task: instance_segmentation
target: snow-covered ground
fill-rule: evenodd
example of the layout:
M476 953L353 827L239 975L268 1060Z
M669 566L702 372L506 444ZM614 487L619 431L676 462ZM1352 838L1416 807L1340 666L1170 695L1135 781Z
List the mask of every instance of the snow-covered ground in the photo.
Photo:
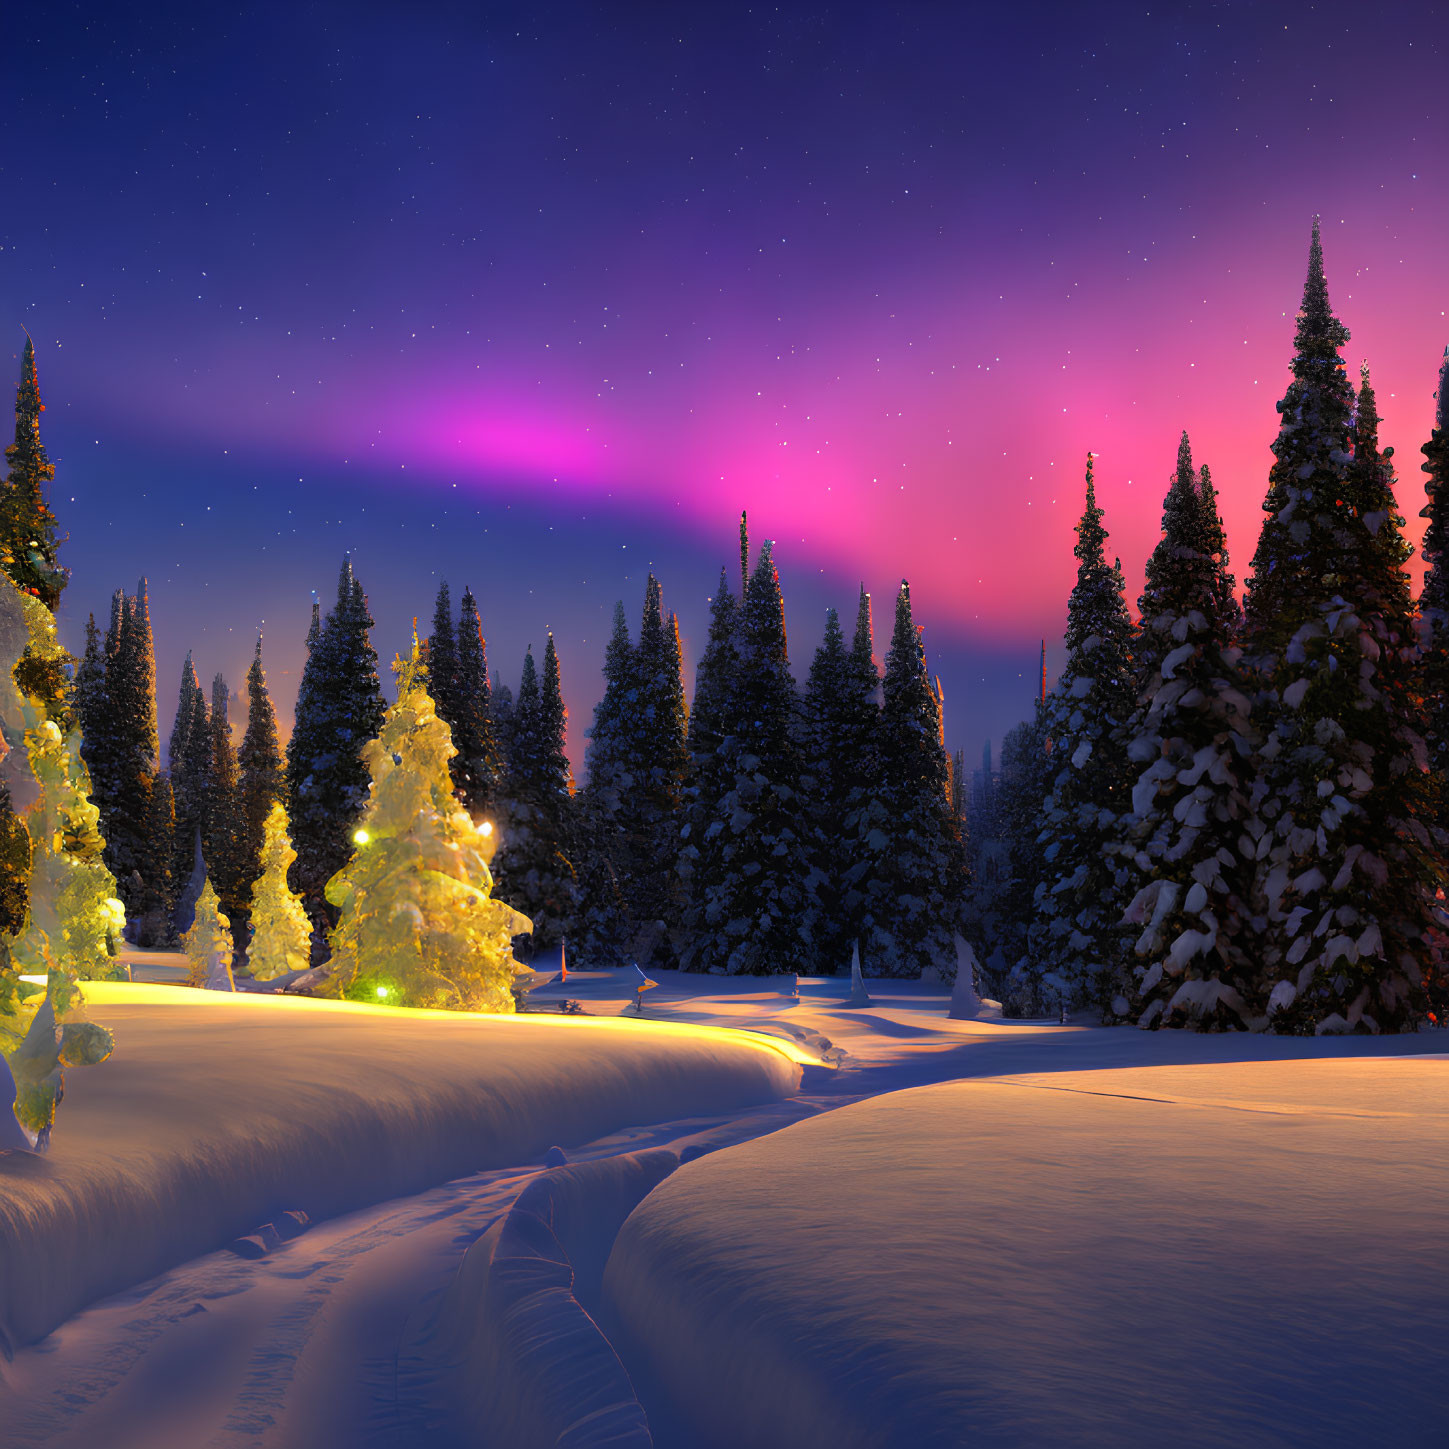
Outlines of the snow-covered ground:
M469 1413L472 1340L456 1323L463 1257L542 1169L542 1146L561 1140L577 1162L669 1145L689 1159L629 1219L608 1274L627 1366L640 1380L659 1444L730 1443L1169 1443L1429 1443L1418 1419L1446 1336L1442 1172L1447 1061L1401 1059L1449 1049L1448 1038L1287 1040L946 1018L945 987L870 981L871 1006L849 1008L849 982L735 981L658 972L640 1022L443 1020L422 1061L384 1010L347 1042L309 1027L322 1003L199 999L168 1010L273 1014L262 1032L188 1027L180 1055L142 1072L148 1006L126 1020L122 987L91 989L96 1017L118 1027L114 1062L73 1076L49 1161L0 1159L0 1204L24 1202L80 1142L80 1119L119 1092L84 1149L135 1178L169 1269L133 1253L102 1213L95 1222L133 1287L80 1313L0 1367L0 1416L6 1445L446 1447L490 1442ZM152 1175L157 1151L199 1181L247 1159L257 1138L296 1152L298 1180L341 1178L314 1214L341 1212L254 1262L193 1243L184 1199ZM716 1354L721 1380L769 1411L741 1437L730 1419L669 1421L668 1402ZM499 1123L491 1154L444 1160L449 1131L415 1126L408 1088L420 1082L430 1098ZM633 973L585 974L533 992L539 1007L571 998L594 1016L633 1015ZM716 1327L747 1308L760 1357L721 1351ZM659 1027L669 1021L755 1033L734 1046ZM418 1154L411 1137L427 1138L432 1186L395 1168ZM1393 1385L1395 1418L1386 1433L1370 1427L1383 1385ZM229 1219L227 1234L264 1221L252 1204ZM750 1210L722 1227L722 1203L746 1196ZM768 1033L807 1064L801 1069L757 1040ZM386 1128L368 1135L359 1122L382 1101ZM874 1101L884 1093L959 1079L961 1083ZM1302 1406L1332 1376L1322 1409ZM308 1204L269 1198L264 1213ZM175 1125L137 1133L158 1114ZM1319 1349L1335 1371L1306 1364ZM536 1130L509 1132L517 1112Z
M616 1241L605 1278L606 1303L623 1330L615 1335L656 1429L670 1424L669 1445L852 1449L969 1445L1441 1445L1447 1441L1442 1372L1449 1335L1449 1176L1449 1060L1399 1058L1136 1068L956 1082L870 1099L684 1166L639 1205Z
M70 1072L49 1156L8 1153L0 1161L0 1336L7 1345L31 1344L84 1305L250 1232L291 1209L322 1219L474 1172L538 1159L551 1144L582 1144L622 1126L775 1100L799 1086L800 1066L766 1039L715 1030L589 1018L483 1017L141 984L93 983L85 989L92 1014L116 1032L116 1055L99 1069Z

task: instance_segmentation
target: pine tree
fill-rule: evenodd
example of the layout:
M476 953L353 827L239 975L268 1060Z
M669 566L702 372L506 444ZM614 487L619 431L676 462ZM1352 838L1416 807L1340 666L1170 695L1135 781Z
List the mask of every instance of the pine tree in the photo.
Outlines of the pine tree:
M848 970L852 949L860 944L873 865L886 848L886 807L878 789L880 711L876 701L880 681L874 667L869 597L862 586L853 643L847 648L836 610L828 609L825 635L811 666L804 698L802 733L802 789L809 803L811 855L818 874L821 914L809 962L801 966L811 974L836 974Z
M769 974L796 971L808 957L819 923L818 878L809 861L795 724L800 699L789 669L783 602L769 541L761 547L735 632L737 659L723 715L727 730L715 754L727 786L703 832L709 845L704 878L697 884L690 916L698 931L688 943L683 962L686 968L733 974Z
M189 651L183 666L177 707L168 747L168 771L174 803L175 821L171 867L172 879L179 883L186 881L191 871L198 840L201 840L204 859L212 810L214 741L206 702ZM176 919L176 930L185 931L190 920Z
M353 573L350 558L343 559L336 603L319 627L314 609L314 629L300 686L287 762L288 810L297 857L291 882L303 899L319 938L324 937L331 920L323 894L326 883L345 864L353 850L352 836L367 800L368 776L362 752L381 726L384 710L370 630L373 624L361 586Z
M625 803L634 785L627 735L628 717L634 706L635 680L634 653L622 601L615 605L613 633L606 647L603 670L606 688L595 710L586 753L588 784L577 799L577 892L568 936L578 961L601 967L627 964L634 959L634 928L627 909L623 881L627 868L628 848L625 836ZM674 868L673 840L666 850L668 866Z
M631 785L620 801L624 853L623 892L626 911L634 927L634 953L643 963L672 964L681 917L681 900L675 867L675 850L688 758L687 741L688 715L684 694L677 620L663 614L661 585L650 574L638 644L631 654L631 706L624 718L625 753Z
M1115 848L1127 863L1133 894L1125 918L1140 930L1133 969L1118 982L1112 1015L1133 1017L1143 1026L1187 1024L1241 1028L1253 1025L1257 965L1251 918L1256 829L1251 805L1254 742L1240 652L1230 644L1231 611L1222 596L1223 536L1207 471L1195 475L1187 433L1182 434L1176 471L1164 503L1162 537L1147 565L1138 648L1140 698L1128 728L1130 757L1142 770L1133 789L1131 813L1121 816Z
M453 749L450 734L427 692L416 641L410 661L398 660L399 697L386 714L379 738L365 748L372 781L354 859L327 884L328 899L340 910L333 941L332 987L341 995L374 1002L507 1013L515 1009L511 986L521 968L511 954L512 937L529 932L532 922L492 896L491 858L497 835L473 822L454 796L449 766ZM558 679L557 658L550 647L545 660L545 687L537 711L552 718Z
M62 1067L92 1064L108 1057L114 1044L110 1032L83 1019L80 980L110 977L114 947L125 918L112 876L103 863L98 811L89 798L87 773L80 755L78 731L64 737L41 697L30 695L19 700L18 717L7 708L7 723L23 730L25 757L37 793L25 816L31 847L27 891L29 907L21 932L5 938L0 956L14 971L0 973L0 1046L6 1052L17 1089L16 1116L41 1151L46 1147L63 1088ZM43 661L61 655L50 610L35 596L19 594L6 579L0 586L0 611L23 619L29 656ZM20 999L16 978L19 973L46 976L44 1001L34 1011Z
M239 887L243 894L249 893L263 868L262 851L267 821L273 808L286 799L285 767L280 747L275 711L267 687L262 660L262 640L259 636L247 678L248 710L247 727L238 756L239 774L239 806L241 841Z
M502 834L496 875L498 896L533 919L532 953L560 941L573 907L577 880L571 863L572 779L565 748L566 717L557 652L550 633L545 652L543 681L541 689L531 651L526 652L522 681L515 710L502 805Z
M861 964L879 976L919 976L927 966L950 973L956 961L955 942L965 881L964 847L949 798L949 761L943 744L940 699L930 680L919 632L913 620L908 583L903 580L897 597L895 623L885 671L880 734L879 790L885 809L886 848L878 855L867 903L866 942Z
M1445 348L1436 395L1436 417L1430 440L1423 445L1426 505L1419 515L1427 520L1422 549L1426 565L1420 603L1422 645L1420 654L1419 687L1424 702L1429 771L1435 821L1442 828L1449 829L1449 347Z
M208 877L196 903L193 921L181 938L189 965L189 982L195 987L214 990L236 990L231 971L233 941L229 918L223 910L216 891Z
M707 911L723 869L721 832L713 829L721 800L729 787L730 771L721 749L732 728L732 703L739 658L736 631L740 610L728 587L727 570L722 566L716 592L711 602L711 622L706 645L698 665L687 737L689 757L679 838L677 867L684 895L684 939L691 960L695 952L692 944L705 932Z
M1283 400L1264 533L1257 552L1269 575L1249 588L1246 628L1258 645L1266 734L1256 802L1267 831L1259 847L1260 885L1268 922L1261 953L1271 989L1263 1006L1273 1028L1290 1032L1411 1028L1445 995L1434 900L1443 875L1442 844L1426 826L1433 813L1420 763L1425 755L1408 674L1413 645L1391 461L1378 447L1376 402L1368 382L1356 408L1339 353L1349 334L1330 309L1316 222L1303 307L1298 315L1292 381Z
M1033 718L1014 727L1002 738L1000 774L996 790L996 815L1001 842L1002 876L992 897L978 908L973 923L983 964L1008 1016L1040 1016L1048 1007L1040 979L1031 968L1028 937L1035 915L1035 897L1045 871L1038 841L1044 807L1056 774L1047 730L1045 701L1038 699Z
M501 768L501 760L495 733L484 640L476 600L466 587L461 599L457 643L458 718L452 732L457 753L452 762L455 786L460 801L476 820L494 811Z
M445 579L440 584L436 598L432 632L426 643L428 688L439 717L456 733L461 712L458 646L452 616L451 598L448 585Z
M237 752L232 740L229 716L230 693L224 677L218 673L213 680L210 720L211 759L211 801L203 838L203 848L222 907L236 931L244 935L250 890L246 864Z
M271 980L283 974L304 970L309 966L312 926L300 898L288 886L288 870L297 857L288 834L288 823L284 805L279 800L273 802L263 823L263 833L258 855L260 869L252 886L250 909L251 937L248 952L248 968L257 980Z
M1107 1009L1116 993L1125 951L1121 917L1125 906L1116 858L1108 853L1118 818L1128 810L1131 772L1126 749L1126 725L1134 705L1132 635L1119 563L1107 564L1105 548L1108 537L1095 496L1092 460L1088 455L1084 512L1077 528L1078 579L1068 603L1067 662L1063 675L1047 700L1043 722L1051 746L1055 777L1043 807L1039 843L1045 863L1036 894L1036 915L1029 936L1030 965L1046 1002L1076 1007L1093 1003Z
M58 540L56 519L45 498L45 485L53 480L56 471L40 438L40 414L45 410L39 392L34 346L27 336L16 399L14 442L6 450L8 476L0 497L0 553L5 571L21 591L34 595L53 612L69 577L57 563Z
M113 873L140 945L163 944L168 937L170 902L168 894L173 852L173 837L157 834L163 814L154 800L160 774L155 685L155 664L146 583L142 578L135 596L122 596L113 614L114 649L107 635L106 697L115 747L110 794L103 822L107 865Z

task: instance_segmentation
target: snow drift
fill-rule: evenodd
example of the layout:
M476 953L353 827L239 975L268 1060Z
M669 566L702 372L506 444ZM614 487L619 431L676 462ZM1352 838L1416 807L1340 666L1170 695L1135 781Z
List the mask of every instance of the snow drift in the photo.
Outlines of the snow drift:
M1449 1332L1449 1269L1443 1249L1449 1190L1441 1153L1449 1123L1449 1060L1405 1058L1141 1068L943 1083L860 1102L682 1166L641 1203L622 1228L605 1271L605 1306L618 1348L654 1424L676 1423L681 1444L852 1449L1010 1444L1338 1445L1442 1443L1439 1360Z
M488 1168L538 1160L549 1145L589 1142L625 1124L652 1122L764 1102L793 1093L801 1076L788 1044L720 1029L594 1018L488 1017L118 983L86 987L118 1037L115 1057L94 1072L74 1074L49 1157L0 1152L0 1345L7 1349L42 1338L81 1307L248 1233L285 1210L301 1210L316 1220Z

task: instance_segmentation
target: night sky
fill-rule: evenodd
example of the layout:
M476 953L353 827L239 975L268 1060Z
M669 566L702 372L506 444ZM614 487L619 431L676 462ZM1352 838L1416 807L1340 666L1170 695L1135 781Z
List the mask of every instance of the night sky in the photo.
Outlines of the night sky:
M430 616L439 578L479 595L491 667L515 685L524 648L556 633L579 766L615 599L637 620L651 568L680 616L690 685L720 564L735 561L738 511L777 546L796 672L803 678L829 603L851 611L860 581L875 594L879 654L903 574L946 694L948 742L974 758L1031 708L1040 636L1058 668L1085 452L1096 450L1099 495L1135 601L1183 427L1220 488L1240 582L1253 551L1313 215L1321 212L1331 299L1351 330L1350 366L1370 360L1414 538L1438 361L1449 338L1449 6L1322 4L788 6L350 4L6 6L0 65L0 363L34 335L70 586L62 606L62 638L78 652L88 610L104 618L113 589L149 576L164 738L185 653L240 688L259 627L279 712L290 717L314 589L329 604L345 550L369 594L384 664Z

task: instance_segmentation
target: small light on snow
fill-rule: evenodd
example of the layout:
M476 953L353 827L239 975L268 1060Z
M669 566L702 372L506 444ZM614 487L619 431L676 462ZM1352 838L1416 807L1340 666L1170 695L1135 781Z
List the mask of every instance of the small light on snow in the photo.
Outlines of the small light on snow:
M480 831L485 837L490 836L493 832L494 827L491 821L485 820L480 825Z
M363 846L370 842L370 834L364 829L358 829L354 834L353 839L355 844L359 846Z
M389 993L389 989L385 986L379 985L376 989L376 994L378 998L382 999L387 997Z

